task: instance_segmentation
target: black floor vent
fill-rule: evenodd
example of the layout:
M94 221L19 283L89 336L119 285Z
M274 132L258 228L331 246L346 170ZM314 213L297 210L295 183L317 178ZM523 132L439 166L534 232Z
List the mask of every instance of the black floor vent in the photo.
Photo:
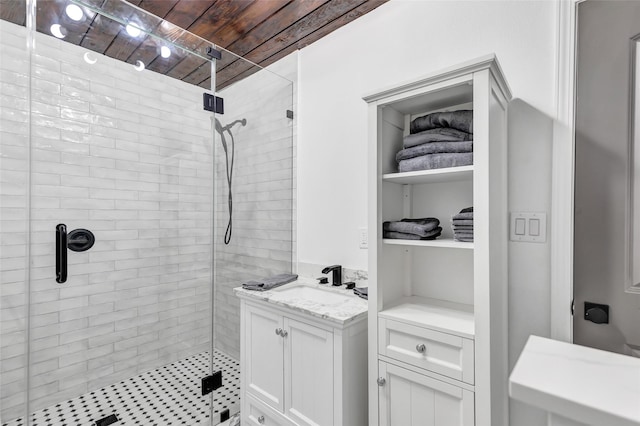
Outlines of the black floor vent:
M106 426L111 425L118 422L119 421L118 417L114 414L107 416L99 420L95 421L95 426Z

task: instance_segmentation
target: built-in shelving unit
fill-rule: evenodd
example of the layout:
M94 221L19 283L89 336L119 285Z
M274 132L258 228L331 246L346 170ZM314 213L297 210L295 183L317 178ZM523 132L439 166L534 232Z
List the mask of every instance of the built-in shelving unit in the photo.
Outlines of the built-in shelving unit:
M428 405L438 425L479 425L504 426L508 425L507 372L507 164L507 107L511 95L494 54L410 82L385 89L364 98L369 104L370 147L369 226L369 417L370 425L382 426L411 423ZM432 112L473 109L474 164L470 166L398 173L395 157L413 119ZM442 236L434 240L411 240L383 239L382 222L409 218L438 217L443 228ZM474 206L474 242L454 241L450 218L462 209ZM426 397L433 398L415 412L391 409L391 400Z

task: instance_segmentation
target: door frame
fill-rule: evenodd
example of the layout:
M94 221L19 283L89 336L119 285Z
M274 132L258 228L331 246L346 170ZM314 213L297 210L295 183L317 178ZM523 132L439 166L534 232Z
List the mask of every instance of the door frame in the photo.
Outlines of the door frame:
M550 276L551 328L551 339L573 342L573 324L572 305L573 301L574 221L575 128L575 96L577 41L577 10L579 3L586 0L557 0L557 36L556 117L554 121L552 155L552 171L550 256L551 264Z

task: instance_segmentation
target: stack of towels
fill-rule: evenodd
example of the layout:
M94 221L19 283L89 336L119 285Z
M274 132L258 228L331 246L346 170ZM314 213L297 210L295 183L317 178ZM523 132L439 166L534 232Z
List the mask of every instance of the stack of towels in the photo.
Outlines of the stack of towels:
M403 149L397 153L396 158L398 165L399 172L405 172L471 165L473 161L473 110L459 110L448 112L438 112L414 119L410 124L410 134L403 138Z
M473 207L463 208L458 214L455 214L452 218L452 225L454 236L454 240L458 241L467 242L474 242L473 231Z
M388 239L426 240L433 240L441 235L442 229L439 225L440 221L436 218L429 218L407 219L406 218L399 221L388 221L383 223L383 238Z

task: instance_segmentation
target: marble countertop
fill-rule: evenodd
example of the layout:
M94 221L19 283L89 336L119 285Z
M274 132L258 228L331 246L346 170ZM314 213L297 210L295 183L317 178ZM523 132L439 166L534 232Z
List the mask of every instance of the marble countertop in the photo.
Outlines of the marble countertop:
M356 321L367 316L368 304L366 300L355 295L352 290L347 290L342 287L334 287L330 285L321 285L312 279L301 277L293 282L268 291L253 291L237 287L233 289L237 296L247 299L267 302L275 305L289 308L296 311L342 325ZM305 297L301 297L297 294L290 294L286 290L301 286L312 288L342 296L333 301L324 302Z
M510 397L575 421L590 425L640 426L640 359L618 354L535 336L530 336L511 374L509 381Z

